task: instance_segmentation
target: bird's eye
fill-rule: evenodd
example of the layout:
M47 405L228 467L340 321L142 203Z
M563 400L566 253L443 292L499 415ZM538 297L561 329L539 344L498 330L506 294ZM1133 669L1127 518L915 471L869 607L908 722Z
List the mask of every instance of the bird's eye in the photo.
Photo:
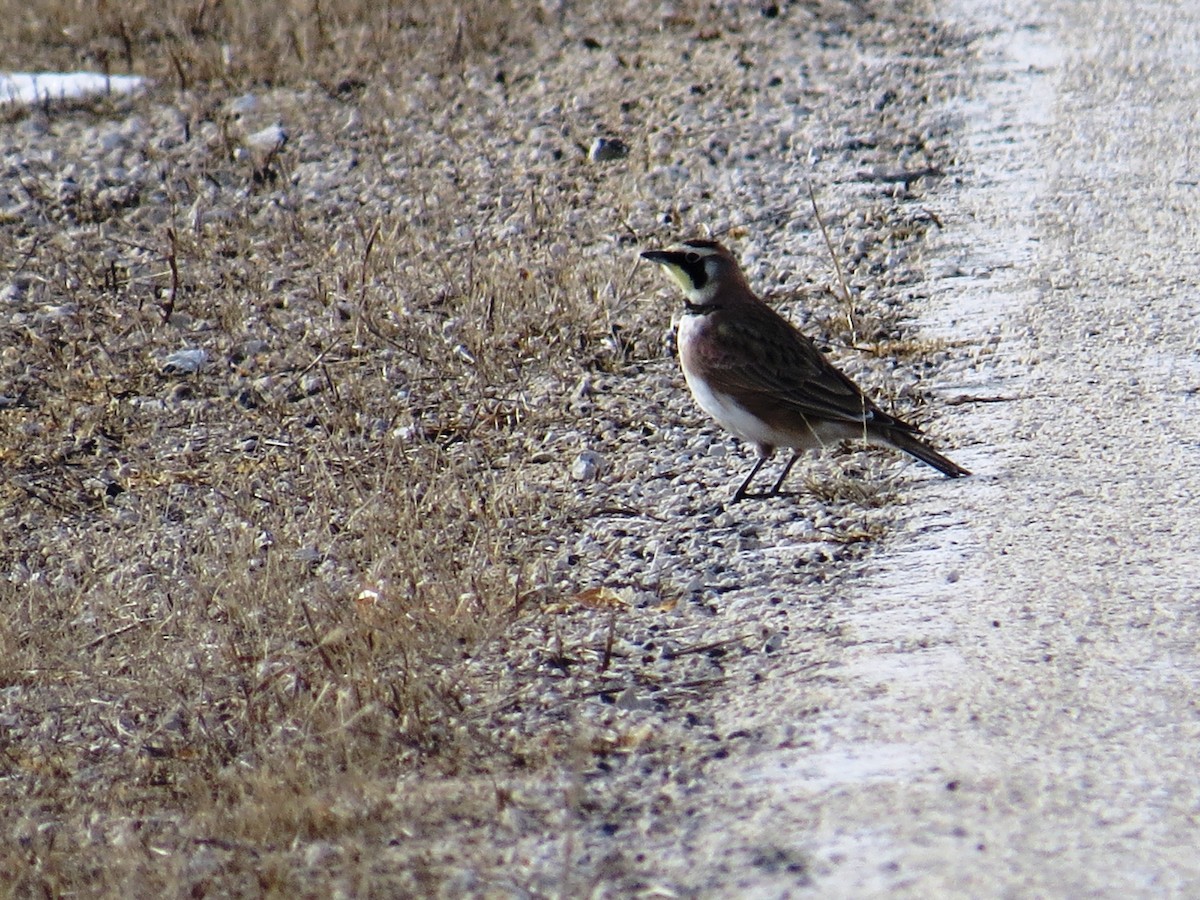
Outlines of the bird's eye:
M690 263L694 263L698 262L701 258L699 254L693 251L690 251L685 253L684 257L686 262Z

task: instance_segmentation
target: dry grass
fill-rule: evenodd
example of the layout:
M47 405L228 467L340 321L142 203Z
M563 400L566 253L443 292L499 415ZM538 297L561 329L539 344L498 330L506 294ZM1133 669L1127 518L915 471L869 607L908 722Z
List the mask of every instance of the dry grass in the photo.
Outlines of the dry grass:
M163 158L170 217L145 229L125 222L122 209L85 195L70 210L59 204L53 172L29 171L25 187L64 225L96 222L94 233L12 229L25 255L8 263L51 312L5 335L5 381L20 402L2 418L5 583L0 584L0 680L9 695L2 760L10 836L1 866L15 893L173 893L183 884L227 890L252 870L263 892L306 890L288 847L375 829L373 802L358 795L368 786L431 765L468 770L498 751L476 735L460 663L543 590L533 541L563 516L555 497L529 489L529 443L562 415L535 382L572 377L607 331L600 294L610 277L445 243L441 221L431 231L377 219L311 219L283 211L266 234L252 219L254 174L219 144L200 170ZM212 107L223 91L311 78L335 84L344 69L386 79L389 59L464 65L484 34L503 36L521 20L487 3L455 19L413 11L381 26L374 4L298 5L278 14L251 4L177 4L163 17L155 4L122 4L93 19L82 6L39 4L27 10L13 44L36 48L36 63L108 60L202 92L197 107ZM232 228L193 225L186 210L213 177L247 185ZM185 344L204 346L213 361L196 375L164 375L165 355ZM178 868L196 856L196 841L231 858L199 876ZM450 192L434 182L424 200L433 204Z
M37 0L9 6L0 48L10 68L71 70L81 65L109 72L136 73L173 81L178 89L288 84L310 79L337 84L337 79L461 68L482 54L493 54L530 40L530 25L545 17L538 6L516 2L408 3L382 4L360 0L333 0L268 7L253 3L200 0L104 3Z
M5 808L0 883L12 895L422 894L482 891L452 878L464 861L503 872L507 864L484 846L454 849L447 834L484 833L518 814L528 829L556 828L555 807L512 797L496 774L668 744L634 728L572 734L568 717L500 730L532 702L508 691L537 665L605 670L612 660L611 611L581 611L579 634L555 622L533 643L506 644L518 616L564 599L550 576L547 548L597 507L566 479L574 434L655 433L640 407L605 398L584 414L575 391L582 378L631 377L662 361L663 313L636 302L647 284L617 249L645 235L646 222L685 218L669 197L643 209L629 178L586 166L490 162L500 145L526 140L494 105L500 91L514 104L541 105L566 153L589 140L599 120L672 130L670 100L648 91L679 59L673 42L700 39L707 6L684 4L644 46L640 5L575 18L526 3L195 2L103 4L35 0L7 10L0 51L10 68L98 68L145 73L159 82L149 98L77 103L50 124L69 142L136 113L153 133L185 136L146 144L143 161L154 177L110 183L82 176L64 193L62 161L31 160L19 170L23 214L0 217L0 279L21 287L2 332L0 440L0 807ZM545 71L531 48L552 34L566 54L607 33L639 93L612 93L578 116L562 112L573 73ZM246 154L229 99L249 90L266 97L299 136L279 155ZM204 348L209 362L197 373L173 372L165 362L181 348ZM315 163L344 168L326 193L299 193ZM848 544L877 534L869 522L834 539ZM9 109L6 127L23 128L37 117ZM427 128L430 143L413 144L413 128Z

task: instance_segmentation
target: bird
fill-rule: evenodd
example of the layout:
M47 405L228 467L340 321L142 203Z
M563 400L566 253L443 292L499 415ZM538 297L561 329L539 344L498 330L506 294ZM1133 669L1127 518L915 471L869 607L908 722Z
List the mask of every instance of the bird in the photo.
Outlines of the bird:
M971 473L937 451L921 437L919 428L883 411L806 336L753 292L735 256L725 246L713 240L693 239L666 249L642 251L641 257L663 267L684 293L684 312L678 328L677 343L682 373L698 406L724 428L757 448L758 460L732 497L734 503L751 496L776 496L800 454L844 440L861 440L903 451L954 479ZM747 490L761 468L779 446L794 451L768 495L750 495Z

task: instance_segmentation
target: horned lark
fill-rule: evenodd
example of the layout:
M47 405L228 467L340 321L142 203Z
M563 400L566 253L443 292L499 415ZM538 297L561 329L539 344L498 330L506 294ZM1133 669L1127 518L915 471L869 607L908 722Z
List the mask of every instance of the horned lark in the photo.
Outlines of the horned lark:
M862 440L903 450L951 478L971 474L941 454L919 437L919 428L881 411L848 376L832 365L815 344L754 294L731 251L711 240L690 240L670 249L643 252L642 257L663 266L683 290L686 311L679 326L678 347L684 377L698 405L726 429L757 447L760 457L733 497L734 503L746 497L749 485L776 447L790 447L794 452L769 494L777 494L800 453L844 440Z

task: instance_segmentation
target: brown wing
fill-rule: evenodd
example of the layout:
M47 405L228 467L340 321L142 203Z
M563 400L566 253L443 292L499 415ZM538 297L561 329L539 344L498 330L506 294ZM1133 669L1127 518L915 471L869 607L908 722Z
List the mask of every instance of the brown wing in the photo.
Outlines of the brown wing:
M918 429L880 410L851 379L833 365L809 338L798 332L781 316L764 306L740 309L728 317L721 311L713 312L710 326L716 329L720 338L713 346L729 346L728 353L710 353L705 360L705 369L714 389L756 398L746 405L788 409L808 419L822 419L915 433Z

